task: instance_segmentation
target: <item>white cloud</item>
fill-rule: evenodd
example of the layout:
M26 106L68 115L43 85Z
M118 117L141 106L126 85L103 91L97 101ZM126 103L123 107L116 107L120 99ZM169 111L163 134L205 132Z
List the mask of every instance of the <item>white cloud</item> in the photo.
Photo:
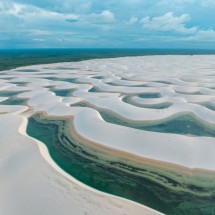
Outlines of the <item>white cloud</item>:
M215 31L211 29L209 30L201 30L197 32L196 37L197 39L207 41L215 41Z
M99 22L110 23L114 21L115 20L115 16L112 12L108 10L106 10L102 11L103 12L97 14L95 13L91 14L89 18L91 18L93 22Z
M55 20L57 21L69 19L77 19L78 21L78 16L74 14L64 14L40 8L32 5L15 3L16 2L3 2L5 3L0 2L0 15L10 15L27 21L34 20L43 19L44 21L47 20Z
M111 1L103 1L81 0L77 1L63 0L4 0L0 0L0 38L4 36L5 40L16 42L17 41L26 41L26 43L34 41L38 43L44 40L43 44L51 44L59 38L63 40L63 43L70 43L74 46L83 46L83 41L90 41L86 37L90 37L98 36L92 40L95 41L102 39L106 40L104 46L110 46L114 43L124 43L125 46L136 46L137 41L143 41L143 45L148 45L150 41L153 46L166 43L167 45L184 44L189 48L189 44L199 44L211 46L215 44L215 29L213 29L213 21L215 17L212 11L215 5L215 0L154 0L150 1L142 0L123 0L123 4L119 1L109 0ZM0 42L0 48L4 43L7 47L7 42ZM212 41L210 44L202 43ZM82 44L76 44L80 40ZM96 46L100 44L95 42Z
M0 2L0 15L4 14L5 15L10 15L21 19L28 22L31 21L35 22L39 21L42 23L49 21L56 21L56 23L60 22L61 21L74 22L79 21L90 22L94 23L95 22L109 23L114 22L115 18L114 14L110 11L109 10L105 10L100 13L84 14L80 15L69 13L63 13L52 11L34 6L33 5L14 3L16 2L3 2L5 3Z
M197 31L195 35L193 36L182 38L181 38L178 40L184 41L188 41L203 42L207 42L211 43L212 41L214 44L215 40L215 30L211 29L207 29L209 30L201 30Z
M130 17L130 18L128 22L129 25L132 25L138 22L138 18L134 16Z
M152 18L148 16L141 19L140 22L144 28L151 30L160 31L173 31L178 33L187 34L191 34L196 32L197 31L197 27L195 27L189 28L185 27L185 23L190 20L190 16L187 14L183 14L180 16L174 16L172 12L168 12L162 16L154 17Z
M27 4L21 4L13 2L0 2L0 32L19 32L23 31L30 36L31 35L35 38L46 38L51 35L57 36L59 34L56 32L62 32L61 35L73 35L78 32L82 32L83 36L87 32L91 31L92 27L93 27L95 31L95 26L97 27L96 30L98 32L104 31L108 31L111 29L111 25L115 20L115 16L111 11L107 10L102 11L99 13L79 14L67 13L63 13L41 8L33 5Z

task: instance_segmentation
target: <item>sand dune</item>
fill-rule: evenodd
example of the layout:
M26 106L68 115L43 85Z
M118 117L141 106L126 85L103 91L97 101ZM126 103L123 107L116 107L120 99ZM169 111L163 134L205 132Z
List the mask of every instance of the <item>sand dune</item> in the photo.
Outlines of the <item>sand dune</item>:
M106 147L111 150L115 150L157 162L181 166L190 169L215 170L214 144L215 128L215 75L214 71L215 56L159 56L129 57L113 59L102 59L78 62L31 66L10 70L1 75L0 88L0 131L1 145L0 160L1 170L0 185L1 189L0 196L0 213L5 215L14 214L70 214L66 211L73 211L77 214L157 214L153 210L135 203L96 191L78 182L58 167L50 157L47 150L43 144L29 137L25 132L28 115L38 112L45 112L50 116L72 116L74 120L74 129L81 138L93 142L99 147ZM155 125L161 123L168 123L172 119L183 117L187 114L193 118L196 125L200 124L207 132L198 135L198 131L194 135L190 133L157 132L132 128L129 124L146 125ZM102 117L102 110L128 124L119 125L114 122L107 122ZM26 103L20 105L16 99L25 99ZM188 128L185 123L183 130L197 129L196 127ZM158 106L165 103L169 104L163 107ZM40 152L35 142L39 145Z

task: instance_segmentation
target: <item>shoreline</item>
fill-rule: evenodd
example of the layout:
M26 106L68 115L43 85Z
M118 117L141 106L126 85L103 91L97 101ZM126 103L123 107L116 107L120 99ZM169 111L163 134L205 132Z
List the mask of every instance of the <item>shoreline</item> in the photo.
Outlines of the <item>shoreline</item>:
M27 124L28 122L27 118L23 117L23 122L20 127L19 130L19 131L22 135L26 136L34 141L38 146L40 153L42 156L55 170L68 179L73 182L84 188L93 192L95 192L101 195L110 196L110 197L120 199L127 202L131 203L135 205L141 206L146 213L150 212L153 215L160 214L162 215L162 213L144 205L128 199L117 196L104 192L100 191L89 186L79 181L66 172L60 167L58 165L51 157L48 150L47 146L42 142L30 136L26 133Z
M211 199L215 192L215 169L213 151L214 134L208 128L214 129L214 122L215 116L214 112L201 105L191 104L196 101L215 101L214 92L215 87L213 80L215 74L213 70L215 55L209 57L204 55L200 56L164 55L124 57L86 60L77 62L60 62L20 67L6 71L2 78L1 85L10 90L30 89L25 93L20 93L17 97L26 100L31 111L25 106L19 106L14 102L11 107L1 106L2 114L25 117L19 129L19 133L37 143L41 157L62 176L86 189L97 193L93 187L106 191L121 196L130 197L129 191L134 195L132 199L142 203L149 201L143 197L139 201L135 196L141 196L146 190L147 186L154 186L148 194L149 200L157 192L154 202L147 205L165 212L164 208L172 208L174 204L173 200L165 201L164 197L172 193L173 198L178 199L176 211L180 211L180 207L184 205L180 191L185 197L190 210L195 203L194 196L200 204L195 206L202 210L205 203L206 210L210 210ZM38 115L38 124L34 124L42 134L46 134L40 129L50 121L50 126L61 126L58 134L64 134L55 148L60 150L60 145L73 148L72 141L77 144L73 153L83 153L79 151L83 145L83 152L98 156L98 168L94 162L91 169L90 165L79 170L80 175L79 179L85 183L77 181L72 176L76 177L78 172L70 170L63 165L53 154L53 146L43 138L44 143L29 136L26 130L30 115L44 113L44 119ZM127 94L136 95L157 92L157 88L160 92L160 99L153 99L148 101L156 104L159 100L171 101L174 106L164 109L147 109L135 107L132 103L128 105L122 101L122 96ZM165 125L160 132L153 131L139 130L123 124L122 120L139 125L142 121L153 125L162 122L167 122L172 118L183 115L185 110L190 112L192 119L182 123L176 124L170 132L165 133ZM115 180L121 177L127 186L128 196L119 191L120 183L111 185L107 190L96 185L98 177L102 178L102 176L108 168L112 169ZM68 96L65 92L58 95L55 91L62 89L67 93L67 89L75 89L73 94ZM141 89L134 86L132 80L136 84L143 82L150 83ZM89 183L91 175L98 171L99 165L103 170ZM176 73L166 74L166 68L174 70L177 65ZM136 181L142 177L146 184L146 188ZM89 167L85 181L81 171ZM183 132L184 126L190 126L192 130L186 129L187 134L175 132ZM71 139L63 143L64 137L68 137L71 133ZM89 154L82 154L87 157L83 162L88 163L87 156L94 158ZM129 171L133 174L127 181L122 178L129 176ZM130 189L135 185L139 187L141 191ZM19 85L19 81L29 83L25 86ZM196 71L196 77L189 75L192 71ZM143 103L148 100L141 97L139 101ZM67 159L68 165L72 165L72 160ZM78 106L78 101L83 103L83 107ZM143 206L145 205L138 202L136 206ZM84 103L89 103L91 107L86 107ZM181 95L177 90L183 88ZM161 207L155 205L162 201ZM158 83L162 79L167 83ZM56 90L48 87L54 85ZM99 87L98 92L92 89ZM108 185L109 182L104 180L104 184ZM65 155L73 155L65 151ZM134 201L127 200L131 205ZM66 124L60 120L67 120ZM114 114L119 117L114 119ZM114 199L115 195L109 195ZM106 178L111 175L107 173ZM199 131L202 125L202 132ZM181 62L185 62L186 67ZM102 112L107 110L107 114ZM133 180L133 184L128 184Z
M94 60L113 59L119 58L134 57L141 57L160 56L211 56L215 55L215 51L214 49L212 50L200 50L207 53L201 53L197 51L200 51L196 49L182 49L182 51L186 51L183 53L163 53L151 54L133 55L113 56L95 57L87 59L73 60L69 59L65 61L61 61L57 60L49 62L39 63L21 64L21 65L5 68L0 68L0 74L3 72L7 72L13 70L15 70L19 68L37 66L46 66L54 64L69 63L73 63L85 61ZM132 49L130 50L138 51L142 51L143 50L136 49ZM17 49L8 49L9 51L11 50L13 51ZM151 50L153 51L155 49L145 49L147 50ZM187 51L191 51L190 53L184 53ZM176 51L181 51L180 49L176 49ZM24 49L25 51L29 51L28 49ZM121 49L124 50L129 50L131 49ZM112 50L110 49L103 49L106 50ZM195 52L197 53L192 53L193 50ZM166 49L160 49L164 51ZM43 58L41 58L41 60L42 62ZM40 50L44 50L42 49L37 49ZM173 48L173 52L175 51ZM16 60L20 60L19 58ZM55 50L57 49L52 49ZM0 59L1 61L1 56Z
M172 163L156 160L149 158L144 157L131 153L125 151L102 145L91 140L87 139L78 133L75 128L74 123L74 116L55 116L49 115L45 112L36 113L41 115L39 116L45 119L58 120L66 121L66 134L68 131L76 141L82 143L86 148L90 147L92 150L95 149L97 153L101 153L101 155L104 159L109 156L116 158L120 160L126 161L126 163L136 167L151 169L162 174L162 173L172 179L180 182L180 178L176 178L179 176L183 176L187 184L198 186L202 186L206 188L214 187L214 184L207 185L208 182L215 178L215 171L211 170L196 168L191 168L179 165ZM206 194L198 194L194 192L195 194L201 196ZM172 187L173 191L176 188ZM160 183L164 186L167 185Z

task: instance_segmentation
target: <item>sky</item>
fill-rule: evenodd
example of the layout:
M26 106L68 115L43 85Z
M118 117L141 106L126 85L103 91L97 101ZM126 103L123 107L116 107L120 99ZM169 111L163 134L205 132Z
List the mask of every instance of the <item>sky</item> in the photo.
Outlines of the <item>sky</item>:
M215 49L215 0L7 0L0 0L0 48L173 48L206 49Z

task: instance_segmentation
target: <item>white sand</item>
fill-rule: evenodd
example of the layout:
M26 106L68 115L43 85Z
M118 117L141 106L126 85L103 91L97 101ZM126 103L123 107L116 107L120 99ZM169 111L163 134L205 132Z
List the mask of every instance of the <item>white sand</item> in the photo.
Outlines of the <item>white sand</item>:
M114 59L104 59L70 63L30 66L22 69L35 69L39 72L22 72L15 69L7 72L7 75L1 75L0 90L20 91L27 90L29 91L16 95L21 98L28 98L27 105L31 107L31 112L44 111L53 116L74 116L74 128L80 136L96 143L96 144L154 160L180 165L191 169L198 168L209 170L215 170L215 138L203 137L190 137L182 135L156 133L129 128L104 122L98 112L90 108L69 106L82 101L89 103L95 107L105 109L134 122L151 122L164 121L168 118L185 113L191 113L204 122L215 126L215 112L201 105L201 103L208 102L215 105L215 56L158 56L130 57ZM51 160L44 145L38 142L40 153L31 138L27 137L24 131L25 126L18 132L24 118L19 115L29 108L25 106L6 106L0 105L0 165L2 170L0 180L0 202L4 204L0 209L0 214L6 215L11 214L68 214L67 211L72 211L76 214L123 214L156 214L144 206L95 191L82 184L66 174ZM47 88L47 86L55 86L55 89L70 89L75 91L71 97L57 96ZM134 104L159 104L163 102L169 102L173 105L165 109L141 108ZM160 93L161 98L141 98L135 95L139 93ZM122 101L123 95L131 95L131 105ZM27 86L17 86L10 81L28 82ZM66 78L76 78L79 83L72 83L66 82ZM89 92L94 86L98 92ZM64 70L59 68L75 68L71 70ZM60 78L61 80L51 80L50 78ZM3 78L13 78L8 80Z
M85 214L107 214L105 215L114 214L147 214L145 215L160 214L139 204L123 199L102 193L84 185L73 178L60 169L51 159L45 146L37 140L40 151L40 154L37 146L32 138L26 137L25 132L26 124L27 120L22 116L9 114L0 115L0 188L0 214L5 215L23 215L27 214L36 215L46 215L50 214L54 215Z
M53 77L57 77L56 68L61 66L67 68L76 68L76 70L59 70L60 78L64 77L77 78L85 84L75 84L75 88L74 97L64 97L56 96L53 92L47 91L47 88L33 88L32 91L17 95L24 98L29 98L28 104L33 107L35 111L44 111L51 115L60 116L71 115L75 117L75 128L80 135L85 138L106 146L147 158L179 165L193 169L198 168L210 170L215 170L215 158L212 153L215 149L215 138L201 137L189 137L181 135L156 133L127 128L104 122L96 111L85 108L70 107L70 104L74 104L80 101L84 101L89 103L94 106L108 110L128 120L151 123L161 122L168 118L187 113L191 113L202 121L202 123L209 123L215 127L215 112L199 104L203 102L209 102L215 105L215 85L214 64L215 56L147 56L145 57L133 57L124 58L95 60L72 63L65 63L49 65L33 66L28 68L37 68L45 72L47 70L43 68L49 67L48 73L53 72ZM173 105L165 109L142 108L123 102L121 97L128 92L129 96L133 93L161 93L161 98L141 98L135 95L130 99L135 104L159 104L163 102L169 102ZM49 85L55 85L55 89L67 89L71 85L70 89L74 89L73 83L62 84L62 81L53 81L49 80ZM22 73L23 78L31 78L34 84L41 77L42 72L34 73ZM117 83L127 84L127 86L118 86L108 85L107 80ZM100 91L97 92L87 92L94 86ZM142 83L148 85L148 87L144 87L132 86ZM96 77L98 76L104 77L101 79Z

